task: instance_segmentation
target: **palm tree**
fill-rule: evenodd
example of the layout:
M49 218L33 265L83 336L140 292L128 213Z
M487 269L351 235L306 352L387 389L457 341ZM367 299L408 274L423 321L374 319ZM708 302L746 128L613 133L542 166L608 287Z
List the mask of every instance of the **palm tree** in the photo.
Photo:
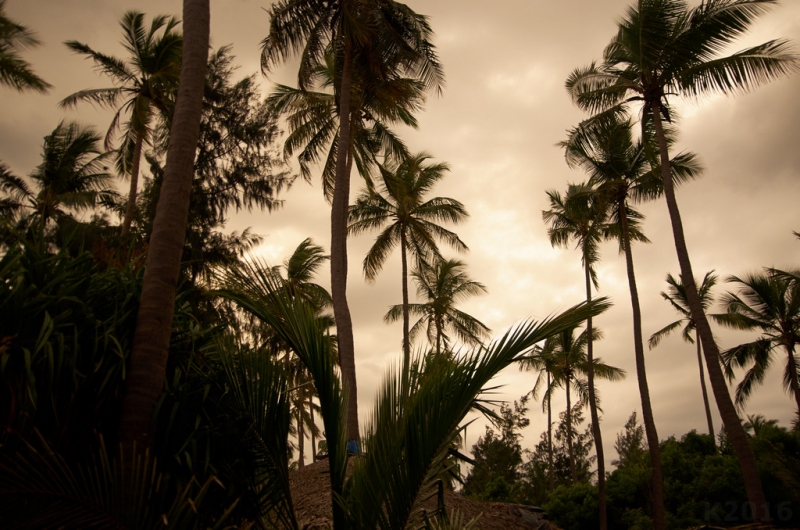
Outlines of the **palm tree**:
M356 235L369 230L382 230L363 261L363 268L366 279L372 282L382 268L391 250L396 246L400 247L402 271L403 343L404 366L408 367L410 362L409 313L408 286L408 258L410 254L419 261L427 256L437 261L442 259L436 242L437 238L448 243L458 251L467 251L467 247L456 234L440 226L441 222L459 223L467 218L468 214L462 203L451 198L437 197L426 200L426 196L449 168L445 163L428 164L429 154L422 152L408 158L396 166L382 167L382 182L377 190L363 192L349 210L349 233Z
M40 44L31 31L24 26L13 21L6 17L4 12L6 0L0 0L0 84L12 87L21 92L25 90L33 90L44 94L52 86L31 71L29 64L18 56L18 50L34 47Z
M450 340L447 332L454 335L465 344L473 346L481 344L482 340L490 334L490 329L475 318L457 309L456 304L470 297L487 292L486 288L480 283L470 279L465 271L466 265L460 260L435 260L432 265L425 261L419 262L419 268L411 274L417 286L417 295L425 302L408 304L408 314L420 317L409 331L409 340L412 341L424 330L429 343L434 346L437 355L450 350ZM405 306L402 304L391 307L383 319L388 323L392 323L404 317Z
M589 361L586 349L589 341L589 332L588 328L575 337L575 328L569 328L547 339L538 356L531 359L534 363L540 362L547 370L552 379L545 390L545 398L549 402L555 389L564 387L566 399L565 419L568 433L572 433L572 408L571 397L573 389L577 392L581 403L590 404L587 379L583 379L580 375L588 375L590 368L597 378L613 381L617 381L623 378L625 374L624 370L602 363L599 358ZM571 436L567 440L570 469L573 483L577 482L577 473ZM598 328L592 328L592 341L601 339L602 335ZM594 390L595 408L598 408L599 398Z
M548 474L549 490L551 494L555 487L553 467L552 417L552 407L551 407L553 382L552 375L556 367L556 361L552 353L552 347L546 349L541 345L537 345L532 349L531 353L522 359L519 364L521 370L538 370L539 373L530 394L534 400L538 398L538 394L543 385L545 390L542 402L542 409L547 411L547 421L548 425L547 436L548 460ZM542 374L545 374L545 380L542 379Z
M605 49L603 63L576 70L569 76L566 86L576 104L586 110L603 114L618 112L631 101L642 101L643 125L652 124L657 139L664 193L670 215L678 258L690 308L702 342L711 384L724 425L733 445L741 467L748 498L754 508L754 518L756 522L767 516L766 502L754 458L727 389L724 376L717 360L719 353L697 292L672 181L668 144L661 118L671 119L667 95L701 97L716 93L728 94L747 91L771 80L786 76L799 68L798 57L790 53L788 41L774 40L722 57L718 53L749 29L757 17L776 4L777 0L708 0L691 9L684 0L639 0L619 23L618 33Z
M29 175L37 190L31 190L25 182L7 172L0 173L0 185L11 196L15 197L16 203L20 207L26 202L43 231L51 219L59 219L68 215L66 209L80 211L92 208L99 200L110 199L115 193L107 188L111 177L105 165L108 156L99 150L100 136L91 128L72 123L61 122L44 140L42 163Z
M128 11L120 22L123 33L123 45L131 57L125 60L103 54L78 41L66 41L66 46L75 52L92 59L98 70L110 78L115 87L81 90L63 99L59 105L64 108L70 108L83 101L116 110L106 136L106 149L110 149L121 121L125 119L123 142L118 150L118 166L123 173L129 173L131 179L130 190L122 226L122 237L128 235L135 210L141 154L144 143L150 141L152 123L157 111L167 120L169 113L168 107L177 83L181 60L182 36L174 30L178 23L175 18L163 15L153 18L149 29L145 29L144 14L134 11Z
M262 42L262 71L267 72L272 65L294 53L300 52L301 60L298 72L298 86L303 91L310 85L329 45L334 51L334 91L339 124L337 145L352 146L351 120L352 116L351 100L354 71L365 72L358 78L364 83L394 78L415 77L428 89L442 90L443 74L431 42L432 32L425 18L404 5L391 0L337 0L321 3L314 0L280 0L271 6L270 34ZM353 154L351 149L338 149L336 153L335 176L331 212L331 286L342 370L348 393L348 436L354 449L358 451L359 434L356 379L352 322L346 296L347 262L346 242L351 168Z
M703 400L710 435L714 438L715 434L705 382L702 355L702 347L697 330L689 309L684 286L670 274L665 278L669 286L668 292L660 292L661 296L683 317L652 334L648 342L650 350L657 346L661 340L683 325L682 334L684 341L697 345L697 356ZM704 311L707 311L714 301L710 290L716 285L717 277L712 271L707 273L699 284L695 282L699 287L698 293L702 302ZM694 331L695 338L691 337Z
M594 265L599 259L598 245L604 236L606 229L607 216L603 204L599 201L599 197L591 193L591 188L585 185L570 185L565 196L554 190L547 191L551 209L542 212L544 222L549 224L548 233L552 246L567 246L570 240L574 240L581 251L581 259L584 271L587 302L592 299L592 286L598 287ZM604 455L599 417L596 407L594 376L592 318L587 320L587 335L588 381L589 403L593 437L597 456L598 467L599 519L602 530L607 529L606 497Z
M632 241L649 242L640 229L641 216L629 203L655 199L661 194L663 187L661 179L648 160L649 136L633 142L630 120L613 116L603 120L588 120L569 131L568 139L560 144L565 148L565 157L569 166L581 168L590 175L590 186L582 193L597 194L595 198L580 198L576 192L574 200L583 201L591 200L607 210L608 222L605 235L619 240L619 250L625 257L633 316L634 347L637 370L637 378L642 404L643 416L651 460L654 514L656 519L663 518L663 489L658 436L652 411L646 374L640 306L633 262ZM696 176L700 170L693 155L681 154L676 157L672 166L673 180L681 182Z
M763 334L754 341L734 347L722 353L722 362L732 377L732 368L750 367L736 390L736 404L742 406L753 392L756 386L762 383L773 359L773 354L781 347L787 356L783 380L784 387L795 399L798 415L800 415L800 386L798 382L800 362L795 353L795 346L800 340L800 282L776 270L763 273L748 274L740 278L732 275L726 281L739 284L739 294L726 293L721 300L728 313L716 317L718 322L733 329L758 330Z
M272 273L279 278L284 289L291 297L296 297L304 300L314 309L317 316L321 321L333 326L333 319L328 315L322 315L321 311L332 305L331 296L323 286L313 282L313 278L319 269L330 256L325 255L322 247L315 245L309 237L302 241L283 265L287 276L283 277L279 266L272 267ZM286 355L287 371L292 378L293 394L292 403L294 410L293 415L297 424L298 452L298 464L301 469L304 465L304 450L305 430L307 426L312 439L312 451L315 455L314 441L319 432L313 419L314 407L313 398L316 393L310 375L305 367L296 356Z
M301 173L307 181L311 176L311 164L318 163L324 158L322 173L323 190L326 200L331 201L335 184L335 165L338 154L339 117L335 93L335 59L332 48L328 47L323 62L315 67L314 83L316 90L300 89L278 84L266 101L278 114L285 115L290 128L283 150L287 156L297 155ZM358 77L369 73L356 69L353 73L355 81L351 96L351 141L349 147L358 172L365 180L369 189L373 186L372 179L378 164L376 158L380 153L394 161L401 161L409 156L407 147L388 127L397 122L413 128L419 126L413 112L421 109L425 98L423 83L416 79L395 77L383 80L379 79L362 80Z
M121 439L128 443L139 440L151 445L154 437L150 429L150 420L154 405L163 390L177 283L180 270L180 261L184 245L196 148L198 142L203 92L209 45L209 0L184 0L183 16L185 36L179 90L170 135L165 172L156 212L146 260L142 291L135 330L120 424Z

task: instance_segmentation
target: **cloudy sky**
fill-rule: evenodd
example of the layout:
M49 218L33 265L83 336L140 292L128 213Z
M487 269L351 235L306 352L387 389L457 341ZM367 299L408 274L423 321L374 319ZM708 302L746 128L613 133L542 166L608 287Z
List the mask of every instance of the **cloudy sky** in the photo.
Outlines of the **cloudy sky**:
M567 98L563 82L571 70L599 58L629 0L565 0L558 2L519 0L410 0L408 5L429 17L448 82L442 97L430 97L417 130L398 131L413 151L426 151L452 169L434 193L463 201L471 216L467 223L454 228L471 249L463 257L473 278L487 286L488 294L464 304L462 308L499 333L523 319L544 317L581 301L584 295L579 252L550 246L540 212L549 207L545 191L584 180L583 174L568 169L556 144L584 116ZM678 197L694 269L699 276L714 268L721 278L769 266L796 267L800 261L800 243L791 232L800 229L796 203L800 193L800 74L736 98L714 97L692 102L673 101L681 116L679 149L696 151L706 168L703 178L678 190ZM84 59L68 51L62 43L73 38L106 53L123 57L118 22L127 9L181 15L181 2L174 0L7 0L6 15L36 31L43 45L24 54L39 75L55 86L48 95L20 94L4 88L0 118L0 157L16 174L27 175L39 162L43 137L62 119L74 119L106 130L110 115L87 106L66 113L57 108L57 101L79 89L109 86ZM383 373L400 359L401 326L383 324L382 317L389 306L400 302L400 257L396 253L373 284L365 284L359 265L373 239L368 234L350 240L349 298L354 321L361 416L366 417ZM598 269L601 295L610 296L616 305L596 322L606 335L595 351L605 361L629 372L623 383L599 383L604 411L602 427L609 461L616 456L610 446L632 411L641 409L635 375L630 302L624 263L614 243L606 243ZM660 438L705 429L695 352L676 335L646 355L651 397ZM230 231L249 227L266 237L260 252L277 265L307 236L329 249L329 213L317 179L311 186L299 181L284 197L286 206L276 213L246 212L231 218ZM640 205L646 217L644 229L652 244L633 247L646 338L677 317L660 295L667 272L679 273L665 202ZM242 77L259 71L259 42L268 32L267 0L216 0L212 2L212 46L232 45ZM800 1L788 0L761 19L735 49L782 36L800 45ZM783 357L745 410L788 423L793 413L792 401L780 386ZM502 399L515 399L529 390L536 375L510 370L500 376ZM533 447L547 423L534 403L523 445ZM291 64L261 78L265 96L272 82L295 83ZM716 330L723 348L753 339L753 334ZM483 427L469 428L468 443L473 444ZM564 406L563 395L552 403L556 411ZM733 287L720 282L717 293ZM327 269L319 281L329 284ZM715 428L721 425L715 410Z

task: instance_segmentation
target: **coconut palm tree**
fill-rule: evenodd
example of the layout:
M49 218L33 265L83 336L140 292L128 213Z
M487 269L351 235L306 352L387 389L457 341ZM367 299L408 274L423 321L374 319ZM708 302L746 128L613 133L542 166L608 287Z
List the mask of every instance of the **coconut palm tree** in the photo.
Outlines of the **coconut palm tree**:
M84 211L93 207L100 201L110 201L115 194L109 187L111 177L105 165L108 156L99 150L100 136L90 127L61 122L44 140L42 163L31 173L30 178L35 189L31 189L26 181L15 176L8 171L0 171L0 187L4 192L7 213L13 217L24 216L25 207L32 212L24 223L32 227L37 224L42 234L51 220L59 220L69 216L68 210Z
M795 346L800 340L800 281L774 270L763 273L752 273L742 277L730 276L728 282L739 284L739 294L727 292L720 300L728 313L717 316L717 322L730 328L761 331L762 335L754 341L733 347L722 354L723 364L731 376L733 368L750 367L736 389L736 404L742 407L757 386L762 383L777 351L782 348L786 355L783 383L785 389L793 396L800 416L800 361L795 353Z
M451 349L449 332L465 344L472 346L479 345L490 332L489 328L475 318L457 309L456 304L473 296L487 292L486 288L480 283L470 279L465 271L466 266L461 260L436 260L432 265L422 260L418 269L411 273L417 287L417 296L425 302L408 304L408 314L420 317L409 331L409 340L413 341L424 330L428 341L435 349L437 356ZM388 323L395 322L404 317L405 306L402 304L391 307L383 319Z
M766 502L753 456L725 383L725 378L717 361L719 353L697 292L672 181L668 143L661 116L670 121L669 95L702 97L717 93L728 94L747 91L769 81L783 77L797 70L800 63L785 40L773 40L723 57L719 54L750 28L757 17L767 11L778 0L708 0L691 9L685 0L639 0L619 23L617 34L605 49L603 62L575 70L568 78L566 86L576 104L586 110L604 115L620 112L631 101L642 101L643 129L651 123L658 143L658 152L665 197L671 221L680 268L693 318L699 331L711 383L725 428L730 438L741 467L748 498L754 508L756 522L767 516ZM658 519L656 529L664 528L663 518Z
M64 43L68 48L91 59L99 71L111 79L114 87L81 90L64 98L59 104L62 108L71 108L84 101L106 108L113 109L115 113L106 135L106 149L111 149L117 130L123 129L123 140L118 150L118 169L130 175L131 183L122 228L122 237L128 236L135 209L137 193L140 161L144 144L150 141L151 129L154 119L159 112L163 119L168 119L170 101L174 96L180 68L182 36L174 30L179 23L175 18L163 15L153 18L149 28L145 27L144 14L130 10L123 17L120 23L123 33L123 45L130 56L126 59L121 59L98 52L87 45L74 40Z
M208 0L184 0L184 43L180 82L170 136L164 177L151 233L132 349L120 424L121 440L129 443L137 439L150 445L154 437L150 430L150 420L155 403L163 390L177 283L180 270L180 261L184 245L196 148L198 141L205 75L208 56L210 15Z
M383 80L370 78L369 82L358 77L370 73L357 68L353 73L355 80L351 96L351 140L349 148L352 154L352 160L370 190L378 162L376 157L381 154L393 161L401 161L409 156L407 146L390 130L390 125L398 122L415 129L418 125L414 112L421 109L425 99L424 84L416 79L395 77ZM335 165L338 154L339 117L335 93L335 56L330 46L324 56L324 62L315 66L314 89L300 89L278 84L267 99L267 103L279 114L286 117L290 130L284 145L284 151L287 156L297 155L301 173L306 180L311 179L311 165L323 161L322 178L323 190L326 200L331 201L335 184Z
M572 432L572 420L571 416L572 406L571 399L573 390L577 392L580 403L589 404L588 380L581 377L589 374L590 362L586 351L589 339L589 332L588 328L575 337L575 328L567 329L547 339L538 355L539 360L547 369L552 378L545 391L545 398L549 402L555 389L561 388L565 389L566 403L565 416L568 434ZM598 357L591 361L591 368L596 378L612 381L621 380L625 374L624 370L603 363ZM573 483L577 482L577 474L572 439L568 436L567 445ZM602 335L599 329L592 328L593 340L601 339ZM600 402L595 389L594 396L596 408ZM537 362L534 356L533 362Z
M371 230L382 230L363 261L363 270L368 281L374 280L393 248L399 245L401 257L401 275L403 318L403 356L405 366L409 366L410 358L408 281L408 262L409 254L419 260L424 258L442 260L436 240L445 241L458 251L467 251L467 247L455 233L442 227L439 223L446 222L457 224L468 217L465 207L459 201L444 197L427 198L426 196L449 169L445 163L432 164L427 162L431 156L421 151L397 165L381 167L382 181L378 189L373 191L364 191L349 210L349 233L355 235Z
M19 91L31 90L44 93L52 86L31 71L29 63L19 57L19 50L38 46L40 43L28 28L7 18L4 11L6 0L0 0L0 84L12 87Z
M355 71L362 72L357 78L367 85L381 80L412 77L420 80L426 89L441 90L443 74L431 42L432 32L425 17L417 14L408 7L393 0L337 0L321 3L314 0L280 0L270 7L270 33L262 42L262 71L266 72L276 63L297 52L301 58L298 74L298 87L305 91L311 84L329 44L334 51L334 95L339 122L337 146L352 146L352 90ZM346 296L347 262L346 242L351 170L353 157L352 149L338 149L336 153L335 176L331 212L331 286L342 370L348 393L348 435L354 450L358 450L359 429L352 321Z
M547 191L551 209L542 212L544 222L549 224L548 233L552 246L567 246L572 239L581 251L581 259L584 271L587 302L592 299L592 286L598 287L594 265L599 259L598 245L603 238L606 230L607 214L599 196L594 194L588 185L569 185L565 196L554 190ZM593 437L598 460L599 519L602 530L607 528L604 452L599 417L596 407L594 376L592 318L587 321L587 335L588 381L589 403Z
M660 174L653 169L647 156L649 135L633 142L630 120L613 115L603 120L587 120L569 131L568 139L560 144L565 150L565 157L569 166L584 169L590 176L590 186L584 191L574 193L574 201L581 205L583 201L592 200L607 211L608 222L604 236L618 239L620 252L625 258L633 316L634 349L637 369L637 380L642 402L643 416L651 460L654 512L663 512L663 488L659 449L659 441L651 406L645 364L640 306L633 262L632 241L649 242L640 229L642 217L630 204L658 198L663 189ZM674 181L682 182L696 176L700 170L694 155L682 154L675 157L672 167ZM581 198L579 193L596 194L595 198Z
M691 317L691 312L688 306L685 289L682 283L675 279L672 275L668 273L666 280L669 286L667 292L660 292L661 296L683 317L651 335L648 343L650 349L657 347L661 340L683 325L681 335L686 342L696 344L701 386L705 412L710 436L715 436L709 401L705 381L702 354L702 347L695 324ZM717 277L711 270L704 277L701 283L695 282L699 287L698 293L702 302L704 311L708 311L714 300L710 290L716 285ZM691 336L694 331L694 338Z

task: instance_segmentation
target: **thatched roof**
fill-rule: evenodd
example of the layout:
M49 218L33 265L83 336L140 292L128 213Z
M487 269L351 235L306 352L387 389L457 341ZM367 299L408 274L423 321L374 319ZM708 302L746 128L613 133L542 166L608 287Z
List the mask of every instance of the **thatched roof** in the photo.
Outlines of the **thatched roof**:
M305 530L320 530L332 528L331 495L327 460L320 460L290 474L290 487L296 514L300 527ZM556 526L539 519L539 514L528 507L503 503L488 503L471 500L453 492L445 492L445 506L448 512L455 509L462 513L466 522L479 516L477 528L488 530L558 530ZM435 500L430 500L430 509L435 508Z

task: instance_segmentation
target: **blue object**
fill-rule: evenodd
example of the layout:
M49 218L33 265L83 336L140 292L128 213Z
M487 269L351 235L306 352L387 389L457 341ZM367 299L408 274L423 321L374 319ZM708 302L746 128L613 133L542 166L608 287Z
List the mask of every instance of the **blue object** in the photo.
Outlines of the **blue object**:
M352 439L347 441L346 447L348 453L357 455L361 456L360 441Z

